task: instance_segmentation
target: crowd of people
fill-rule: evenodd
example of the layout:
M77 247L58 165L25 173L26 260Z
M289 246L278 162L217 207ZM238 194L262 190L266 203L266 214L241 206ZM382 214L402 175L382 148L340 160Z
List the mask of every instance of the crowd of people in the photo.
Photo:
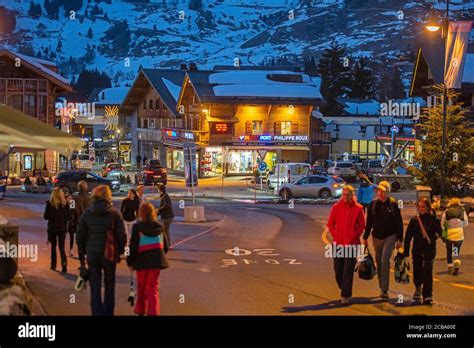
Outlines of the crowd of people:
M375 252L375 262L380 293L379 300L384 301L389 301L390 273L391 259L395 249L402 254L404 258L408 258L411 250L413 269L413 282L415 286L413 300L427 305L433 304L433 264L437 253L436 244L438 238L442 238L446 245L448 269L450 274L457 275L461 266L460 255L460 250L464 236L463 229L468 225L468 218L458 198L451 199L446 210L439 220L431 206L430 199L423 197L417 200L417 214L411 218L405 232L401 212L395 199L390 195L391 187L388 182L383 181L375 186L369 182L362 183L357 193L357 199L353 187L349 185L344 186L342 196L339 202L332 207L327 226L335 244L344 247L350 247L361 244L365 246L364 251L369 249L368 237L372 236L372 245ZM341 304L348 305L352 296L353 280L355 270L359 255L345 254L341 257L334 257L334 269L337 284L340 290ZM376 190L376 198L372 197Z
M149 203L144 195L144 186L139 186L137 190L131 189L118 210L113 208L112 193L109 187L105 185L96 186L89 194L87 182L81 181L77 184L78 192L77 196L67 195L58 187L54 188L46 205L44 217L47 221L47 240L51 247L51 270L57 270L57 250L61 257L61 273L67 273L66 237L69 233L69 255L74 257L74 241L76 241L82 277L89 282L91 315L113 315L115 306L115 294L116 268L122 257L126 257L126 262L137 287L134 311L137 315L160 315L159 294L159 279L160 271L168 267L166 256L171 244L170 226L174 216L171 200L164 185L159 186L161 201L158 209ZM102 297L102 283L105 291Z

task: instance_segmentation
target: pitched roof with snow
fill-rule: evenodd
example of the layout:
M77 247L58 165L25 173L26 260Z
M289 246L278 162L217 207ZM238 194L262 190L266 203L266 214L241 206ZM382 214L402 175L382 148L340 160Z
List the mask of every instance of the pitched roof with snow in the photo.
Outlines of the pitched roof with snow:
M368 99L346 98L336 98L337 103L341 105L345 113L349 115L378 115L380 111L380 102L373 99Z
M95 102L96 105L119 105L122 103L130 88L131 87L114 87L110 88L107 88L100 91L97 95Z
M138 80L141 76L145 77L148 82L156 91L171 113L178 117L180 117L176 110L177 105L177 101L186 72L184 70L162 69L151 69L145 68L141 69L137 77L127 93L125 95L123 99L123 103L127 103L127 99L131 92L133 91Z
M48 68L47 65L52 66L56 66L55 63L33 57L28 56L14 51L6 49L0 49L0 57L4 55L9 56L13 58L19 58L28 66L34 70L41 75L45 76L50 80L54 82L67 91L72 91L69 80L63 77L57 73Z
M320 79L310 77L304 73L296 72L272 70L234 70L230 71L191 71L187 73L190 82L194 88L201 102L215 102L226 103L249 102L256 104L282 104L295 103L307 105L314 105L322 103L323 99L320 90Z

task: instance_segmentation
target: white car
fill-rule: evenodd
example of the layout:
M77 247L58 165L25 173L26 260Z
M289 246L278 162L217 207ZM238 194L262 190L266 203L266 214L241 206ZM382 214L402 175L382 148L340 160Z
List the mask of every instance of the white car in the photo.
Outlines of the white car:
M328 168L327 172L331 175L335 175L339 176L343 178L351 179L355 179L356 177L357 172L355 166L352 162L348 161L335 161L333 165L332 166Z
M285 183L289 183L297 181L302 178L310 174L311 169L311 165L308 163L278 163L268 177L267 183L268 189L274 189L281 186Z
M336 198L341 196L345 181L336 176L322 175L309 175L293 183L284 183L281 188L276 192L281 199L286 200L302 197L307 198L320 198L327 199L334 196Z

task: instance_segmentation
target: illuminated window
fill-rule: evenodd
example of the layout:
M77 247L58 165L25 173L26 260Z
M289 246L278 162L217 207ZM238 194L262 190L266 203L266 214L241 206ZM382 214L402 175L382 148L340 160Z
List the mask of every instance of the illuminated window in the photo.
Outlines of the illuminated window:
M259 135L263 134L263 121L252 121L252 134L255 135Z
M284 135L291 135L291 131L292 125L291 121L285 121L281 122L281 134Z

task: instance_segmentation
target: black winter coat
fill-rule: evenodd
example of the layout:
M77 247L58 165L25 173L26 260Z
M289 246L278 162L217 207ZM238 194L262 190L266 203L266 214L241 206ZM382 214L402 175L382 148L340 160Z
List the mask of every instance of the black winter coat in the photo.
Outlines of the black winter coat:
M385 239L385 238L395 234L400 242L403 240L403 222L400 210L397 203L393 197L391 197L383 202L378 199L372 201L367 210L367 222L363 239L368 239L371 232L374 238L381 239Z
M63 234L67 232L68 228L68 222L70 218L69 206L67 204L58 208L54 208L49 201L47 201L44 213L44 219L48 221L48 238L54 235Z
M413 242L412 253L416 255L420 253L423 249L436 248L436 240L441 236L442 232L440 221L436 217L435 215L429 213L427 214L419 215L431 243L428 243L427 239L423 237L423 234L417 218L416 216L411 219L407 228L404 243L404 256L408 257L410 253L410 245L413 238Z
M136 198L132 200L128 198L125 198L122 202L121 208L121 212L124 220L128 222L135 221L138 215L138 211L140 204L140 202L138 198Z
M167 193L162 193L160 196L161 200L160 201L160 205L158 209L158 214L162 219L171 218L175 216L173 211L171 199Z
M124 224L120 213L113 209L111 204L103 200L93 202L91 207L87 209L80 217L76 233L76 239L79 255L87 255L87 262L100 263L104 254L105 249L106 233L111 227L114 219L116 237L118 240L118 247L120 254L123 254L126 242L126 237Z
M130 244L130 254L127 259L127 264L135 270L148 269L163 269L169 266L164 253L164 230L162 225L157 222L141 222L133 224L132 233ZM155 243L160 241L159 246Z

